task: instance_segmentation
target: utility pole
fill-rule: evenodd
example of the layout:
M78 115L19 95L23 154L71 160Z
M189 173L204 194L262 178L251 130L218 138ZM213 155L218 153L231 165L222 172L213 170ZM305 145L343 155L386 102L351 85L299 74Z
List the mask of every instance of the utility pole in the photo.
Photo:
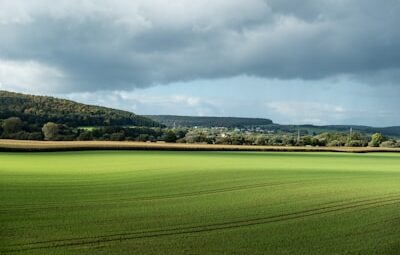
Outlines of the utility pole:
M300 144L300 130L298 127L297 138L297 142L299 146Z

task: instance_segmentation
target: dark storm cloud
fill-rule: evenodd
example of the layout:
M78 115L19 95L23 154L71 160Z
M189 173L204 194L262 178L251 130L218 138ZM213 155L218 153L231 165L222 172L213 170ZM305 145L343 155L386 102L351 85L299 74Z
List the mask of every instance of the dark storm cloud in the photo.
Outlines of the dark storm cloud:
M352 78L372 83L398 83L400 66L400 31L397 27L400 22L400 1L359 0L347 1L318 0L291 1L287 0L189 1L182 0L169 3L159 0L127 1L60 1L55 5L53 1L0 1L0 80L1 84L18 83L18 73L29 73L32 77L31 87L45 81L47 75L53 75L52 83L45 89L65 92L129 89L173 82L247 75L269 78L314 80L345 75Z

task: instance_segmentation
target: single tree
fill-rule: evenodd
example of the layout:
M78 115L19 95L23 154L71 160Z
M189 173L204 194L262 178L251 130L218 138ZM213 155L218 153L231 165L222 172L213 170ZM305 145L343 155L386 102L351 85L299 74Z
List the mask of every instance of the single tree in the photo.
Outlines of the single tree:
M4 120L3 124L3 128L4 132L9 134L16 133L20 131L21 131L22 127L22 122L20 118L16 117L11 117L5 120Z
M44 135L45 140L56 140L59 133L59 128L58 124L52 122L48 122L42 127L42 131Z
M167 131L164 136L164 141L168 143L175 143L177 139L177 138L176 134L172 131Z
M375 147L379 147L381 143L382 143L384 139L382 135L380 133L376 133L372 135L371 138L370 146Z

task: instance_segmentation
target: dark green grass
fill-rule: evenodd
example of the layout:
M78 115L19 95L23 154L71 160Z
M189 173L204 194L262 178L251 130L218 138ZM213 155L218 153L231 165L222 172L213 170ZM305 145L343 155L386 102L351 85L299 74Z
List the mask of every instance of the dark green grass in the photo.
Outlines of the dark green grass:
M397 254L400 249L400 154L281 153L245 152L207 152L104 151L98 152L30 153L0 153L0 253L11 254Z

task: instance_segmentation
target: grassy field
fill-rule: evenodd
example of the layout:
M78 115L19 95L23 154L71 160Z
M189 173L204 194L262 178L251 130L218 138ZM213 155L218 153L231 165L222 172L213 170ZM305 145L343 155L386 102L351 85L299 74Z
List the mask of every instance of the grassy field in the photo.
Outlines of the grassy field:
M0 153L0 254L349 254L398 254L400 246L400 154L381 153L372 154L260 152L179 152L157 151L87 151L81 152L26 153Z

